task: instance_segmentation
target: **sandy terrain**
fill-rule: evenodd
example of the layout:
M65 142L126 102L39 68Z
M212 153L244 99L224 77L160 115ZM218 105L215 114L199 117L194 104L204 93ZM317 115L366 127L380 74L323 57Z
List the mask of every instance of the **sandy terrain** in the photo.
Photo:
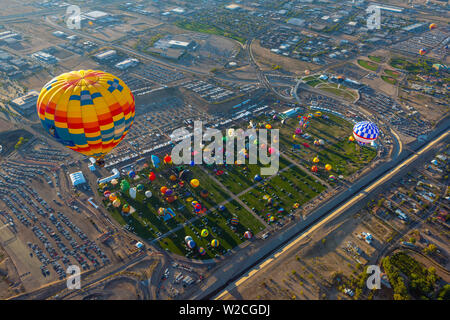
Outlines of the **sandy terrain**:
M259 41L254 41L252 44L252 48L255 59L259 62L260 66L265 70L272 70L272 65L277 64L283 69L299 75L303 75L305 70L310 70L312 71L320 67L316 65L312 64L295 59L278 55L273 53L268 49L264 48L260 46Z

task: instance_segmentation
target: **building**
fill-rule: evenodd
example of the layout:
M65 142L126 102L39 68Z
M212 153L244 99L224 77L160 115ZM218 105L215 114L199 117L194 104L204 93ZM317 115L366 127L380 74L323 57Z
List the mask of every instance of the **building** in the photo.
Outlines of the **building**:
M403 28L402 29L403 31L410 32L421 32L426 30L427 26L425 23L417 23L410 25Z
M102 62L111 60L117 57L117 51L115 50L109 50L102 52L95 55L94 56L95 59Z
M80 171L73 173L69 175L71 181L73 186L77 186L86 183L86 180L82 172Z
M193 41L192 40L187 42L187 41L169 40L168 43L170 46L170 48L177 49L186 49L184 50L192 49L195 47L196 43L197 42Z
M48 53L42 51L38 51L38 52L32 54L32 58L33 57L39 61L42 62L49 64L54 64L58 63L59 60L54 56Z
M288 20L287 23L292 24L296 26L303 26L305 22L303 19L296 18L292 18Z
M140 61L137 59L133 58L129 58L127 59L122 61L116 64L115 63L115 67L121 70L125 70L129 68L133 67L139 64Z
M28 115L33 112L35 111L38 98L39 94L37 91L30 91L25 95L17 98L11 101L10 105L17 111L21 114L24 115Z
M230 4L229 6L228 4L225 8L229 10L233 10L231 11L237 10L241 8L238 4Z

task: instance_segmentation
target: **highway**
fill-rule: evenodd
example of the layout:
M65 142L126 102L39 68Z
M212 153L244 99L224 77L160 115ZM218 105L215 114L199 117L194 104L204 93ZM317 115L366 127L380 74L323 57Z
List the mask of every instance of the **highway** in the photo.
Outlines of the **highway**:
M249 245L248 249L235 252L229 261L218 266L211 276L207 278L200 289L189 298L194 299L211 299L225 290L231 290L237 283L242 284L242 279L247 279L266 266L280 255L283 248L312 228L323 219L325 219L331 214L335 217L365 199L371 192L389 182L390 178L399 174L404 168L418 160L424 153L441 141L448 138L448 129L450 125L450 118L447 117L441 121L434 131L428 136L428 141L433 141L423 149L421 149L426 143L417 143L410 148L420 151L416 152L401 147L396 142L391 160L380 165L366 175L357 180L352 186L329 200L309 214L304 221L299 221L293 226L270 237L261 245L260 240L255 240L254 244ZM398 153L401 148L403 153Z

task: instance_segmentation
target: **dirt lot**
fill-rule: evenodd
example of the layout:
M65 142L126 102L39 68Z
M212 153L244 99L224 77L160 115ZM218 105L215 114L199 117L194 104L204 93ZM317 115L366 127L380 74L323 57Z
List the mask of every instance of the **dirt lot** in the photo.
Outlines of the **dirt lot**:
M233 299L262 299L266 300L275 299L344 299L349 298L330 286L332 276L336 272L340 272L349 277L356 269L357 262L355 258L359 259L362 265L375 255L376 250L382 247L392 232L391 228L366 211L354 215L343 217L338 217L317 230L309 237L302 241L288 257L284 257L275 262L270 269L270 273L264 272L255 276L251 282L246 282L236 293L236 289L232 291ZM349 242L360 248L362 252L360 256L353 256L343 249ZM370 232L375 240L370 245L358 237L362 232Z
M319 67L316 65L305 62L295 59L278 55L273 53L268 49L264 48L260 46L259 41L254 41L252 44L252 48L255 58L259 63L263 70L272 70L272 65L279 65L283 69L299 75L304 75L304 70L309 70L313 71Z
M32 134L27 131L20 129L19 130L9 131L4 132L0 133L0 140L2 144L3 148L0 158L6 156L13 151L14 151L14 148L20 137L22 137L25 139L30 139L32 138ZM1 121L0 124L1 126Z

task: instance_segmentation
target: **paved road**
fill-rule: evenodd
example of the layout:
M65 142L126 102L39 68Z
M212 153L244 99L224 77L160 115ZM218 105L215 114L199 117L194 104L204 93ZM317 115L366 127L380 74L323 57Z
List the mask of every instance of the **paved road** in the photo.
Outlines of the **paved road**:
M403 168L418 158L418 153L414 153L409 150L403 149L402 154L399 154L399 146L396 142L394 149L392 160L377 167L368 174L355 182L352 186L318 208L313 212L304 220L274 236L275 238L266 240L267 244L258 248L254 245L249 247L253 250L243 250L232 257L230 262L218 268L213 275L206 280L198 292L190 298L193 299L208 299L213 297L220 292L233 281L237 280L244 276L257 272L253 267L262 261L268 261L267 258L272 259L275 251L314 225L335 210L341 205L348 203L351 199L351 206L363 200L367 195L381 185L387 182L391 176L397 174ZM450 126L450 118L445 118L439 125L433 133L428 137L430 141L445 132L445 139L448 135L447 131ZM415 150L419 150L424 144L417 143L410 147ZM264 264L255 268L266 266ZM386 178L380 179L383 175ZM355 197L354 198L354 194L359 194Z

